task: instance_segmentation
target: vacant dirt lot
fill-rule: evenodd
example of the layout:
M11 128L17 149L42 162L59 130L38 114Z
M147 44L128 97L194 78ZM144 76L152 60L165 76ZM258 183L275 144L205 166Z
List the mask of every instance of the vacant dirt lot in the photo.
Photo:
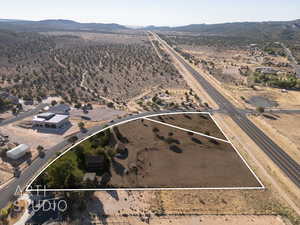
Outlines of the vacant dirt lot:
M205 225L241 225L239 224L248 225L284 225L286 224L280 216L242 216L244 215L236 216L222 216L206 215L201 216L172 216L160 217L156 217L150 220L150 225L200 225L198 224ZM143 223L136 221L136 223L129 221L134 225L139 225Z
M239 86L240 87L229 85L231 86L227 85L225 89L229 90L231 95L238 101L244 104L246 107L255 109L254 105L249 104L241 99L241 97L244 97L248 102L252 97L257 96L259 96L267 99L271 101L276 102L276 106L274 107L267 107L269 108L273 108L294 109L299 109L300 107L300 92L298 91L294 91L290 90L286 93L282 93L280 89L273 88L267 87L257 87L257 85L254 91L252 88L250 88Z
M242 224L247 225L288 225L285 218L276 215L275 209L276 207L276 201L270 197L270 191L219 191L215 190L211 191L208 190L194 191L123 191L101 191L95 192L94 197L88 202L86 212L79 214L81 218L81 224L89 224L89 222L100 224L121 224L142 225L146 224L159 225L196 225L200 224L207 225L238 225ZM215 215L220 212L228 214L226 215ZM182 215L182 213L193 214L191 215ZM93 215L90 221L90 215ZM241 215L246 213L248 215ZM265 215L266 213L271 215Z
M255 116L249 117L266 133L280 146L295 160L300 164L300 134L299 136L300 130L300 114L281 114L271 113L273 114L268 113L258 117L253 117Z
M128 150L128 156L125 160L116 158L113 163L112 176L110 183L113 187L178 187L182 188L191 187L196 188L203 187L259 187L260 185L256 179L229 143L206 138L202 136L190 133L146 120L141 119L118 126L118 129L122 136L128 140L128 143L124 144Z
M127 112L115 110L102 105L93 105L93 109L88 111L88 113L83 113L85 112L81 109L79 109L73 108L70 113L72 117L82 118L82 117L87 119L89 121L105 121L113 119L118 117L119 116L124 116L126 113Z
M169 124L174 125L179 127L197 132L206 134L215 137L220 138L226 140L226 138L215 123L208 114L196 113L185 113L181 114L165 115L160 116L150 117L152 119L160 121Z

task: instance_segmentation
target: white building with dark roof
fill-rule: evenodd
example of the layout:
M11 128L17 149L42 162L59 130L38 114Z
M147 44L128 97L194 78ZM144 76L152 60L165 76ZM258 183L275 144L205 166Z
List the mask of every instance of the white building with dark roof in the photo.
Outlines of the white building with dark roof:
M42 113L35 116L32 121L34 127L45 128L49 128L58 129L66 127L70 122L69 121L69 116L67 115L56 114L51 112L45 112L47 113Z

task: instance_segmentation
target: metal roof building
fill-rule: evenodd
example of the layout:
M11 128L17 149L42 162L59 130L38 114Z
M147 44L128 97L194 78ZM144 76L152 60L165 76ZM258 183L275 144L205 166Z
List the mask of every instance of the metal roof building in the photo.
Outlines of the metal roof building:
M47 113L42 113L35 116L32 121L34 126L49 128L60 128L64 127L68 122L69 124L69 116L67 115L62 115L49 112L45 112Z
M25 152L28 152L30 148L28 145L24 144L21 144L16 147L8 151L7 152L6 154L8 158L14 159L14 160L18 159L22 157L27 153Z

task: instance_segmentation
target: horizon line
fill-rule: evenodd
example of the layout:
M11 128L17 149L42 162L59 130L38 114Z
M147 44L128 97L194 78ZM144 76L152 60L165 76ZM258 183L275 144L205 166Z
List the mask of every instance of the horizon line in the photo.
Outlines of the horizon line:
M114 22L100 22L102 21L96 22L84 22L74 18L75 19L65 18L49 18L36 20L32 19L18 19L14 18L10 19L4 18L0 18L0 22L19 22L23 21L32 22L40 22L49 20L56 21L63 20L67 21L71 21L83 24L93 23L98 24L114 24L121 25L127 27L134 27L138 28L151 27L168 27L172 28L185 26L196 25L214 25L223 24L244 23L260 23L281 22L291 22L300 20L300 18L281 20L247 20L231 21L212 23L195 23L172 25L156 25L152 24L144 25L139 25L125 24Z

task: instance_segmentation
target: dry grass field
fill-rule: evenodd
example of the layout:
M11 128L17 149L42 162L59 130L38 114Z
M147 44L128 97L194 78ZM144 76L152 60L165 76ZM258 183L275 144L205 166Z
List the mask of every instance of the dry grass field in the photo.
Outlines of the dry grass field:
M115 159L115 166L112 167L112 178L109 184L115 187L159 187L192 188L231 187L259 187L260 185L256 179L247 167L242 161L229 143L215 140L150 121L144 120L138 120L118 126L118 129L122 136L129 141L125 145L128 150L128 158L124 159ZM127 173L121 171L126 171Z
M173 125L179 127L208 135L225 140L227 139L224 135L213 120L208 114L196 113L181 113L179 114L175 114L165 115L150 117L149 118L165 123Z

